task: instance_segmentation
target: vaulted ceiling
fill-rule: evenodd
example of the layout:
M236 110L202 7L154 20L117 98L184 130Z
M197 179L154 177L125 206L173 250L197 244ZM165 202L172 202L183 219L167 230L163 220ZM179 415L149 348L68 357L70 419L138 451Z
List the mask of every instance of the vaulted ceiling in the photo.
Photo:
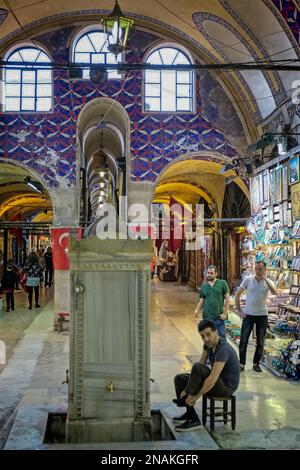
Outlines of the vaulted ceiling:
M120 6L125 15L134 18L135 27L152 32L166 40L181 42L194 54L194 58L203 64L218 63L255 63L268 60L297 61L300 57L300 0L119 0ZM0 24L0 53L2 57L9 46L18 41L27 41L42 31L55 30L67 25L74 24L79 26L98 23L102 17L110 13L114 5L114 0L0 0ZM253 141L259 135L261 122L291 96L293 81L299 79L299 72L269 71L252 70L226 71L213 72L238 112L248 139ZM155 195L157 201L165 201L170 193L178 192L178 198L186 193L185 201L197 199L201 194L201 181L195 181L187 164L181 171L181 179L167 172L162 179ZM206 175L206 182L212 180L212 187L216 186L219 168L212 168ZM216 197L212 189L211 194L212 198ZM238 185L243 185L243 181L237 181ZM244 192L248 191L243 187Z
M183 42L191 49L202 63L254 62L265 60L299 60L300 0L184 0L120 0L120 6L124 13L134 19L136 27L145 27L149 30L160 32L162 36ZM32 33L44 30L46 25L53 28L72 23L79 24L97 22L101 16L109 14L114 5L114 0L24 0L1 0L0 7L8 11L8 16L3 11L0 33L0 52L17 39L27 39ZM236 105L244 119L256 126L291 95L292 83L300 76L296 72L258 71L258 70L218 72L218 79Z

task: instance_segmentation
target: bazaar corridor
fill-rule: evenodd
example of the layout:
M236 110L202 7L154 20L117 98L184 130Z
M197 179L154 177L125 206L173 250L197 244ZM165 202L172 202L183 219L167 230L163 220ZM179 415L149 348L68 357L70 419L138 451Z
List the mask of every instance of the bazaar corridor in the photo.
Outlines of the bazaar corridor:
M42 308L28 312L25 294L17 293L16 310L8 313L0 311L0 338L4 337L8 345L8 360L0 375L0 421L1 425L0 442L2 449L15 449L78 448L100 449L107 448L108 444L44 444L43 442L48 413L67 413L67 399L66 370L68 366L69 337L66 331L61 334L53 331L53 302L51 289L45 290L41 297ZM299 421L300 400L298 383L276 377L266 370L259 374L253 371L251 365L251 354L249 354L248 367L241 377L241 381L237 393L237 428L233 432L229 426L218 424L213 434L208 427L190 433L186 436L178 435L169 448L179 448L210 449L223 448L246 449L293 449L298 447L300 434ZM162 283L155 278L152 282L151 309L151 409L162 409L167 419L177 414L177 408L171 403L174 397L173 378L180 371L190 371L191 361L196 361L202 348L193 313L198 295L187 287L169 283ZM163 449L164 442L111 443L109 448L154 449ZM201 402L197 407L201 418Z

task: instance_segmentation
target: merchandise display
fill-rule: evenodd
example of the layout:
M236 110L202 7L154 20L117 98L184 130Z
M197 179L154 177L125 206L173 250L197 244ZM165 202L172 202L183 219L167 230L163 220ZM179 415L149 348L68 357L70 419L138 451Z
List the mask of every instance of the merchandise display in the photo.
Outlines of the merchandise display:
M265 261L267 268L267 278L272 280L278 292L276 296L268 295L268 327L264 351L263 364L278 375L296 380L300 378L299 364L300 344L300 289L299 285L300 277L300 220L292 220L290 216L293 211L292 202L288 199L290 191L288 185L283 193L281 185L275 190L275 178L270 178L264 189L268 196L261 201L261 210L253 215L247 226L248 234L241 243L241 278L253 273L255 261ZM274 177L276 170L271 168L269 175ZM281 193L280 199L274 196L277 192Z
M240 340L240 336L242 321L235 308L234 295L230 296L230 306L229 311L228 318L225 322L226 332L231 339L238 345ZM245 294L242 294L240 301L242 311L245 305ZM253 334L249 341L249 346L251 347L255 345L255 338Z
M300 340L295 340L286 345L283 344L279 349L279 354L274 356L272 360L272 367L282 375L294 380L300 380Z

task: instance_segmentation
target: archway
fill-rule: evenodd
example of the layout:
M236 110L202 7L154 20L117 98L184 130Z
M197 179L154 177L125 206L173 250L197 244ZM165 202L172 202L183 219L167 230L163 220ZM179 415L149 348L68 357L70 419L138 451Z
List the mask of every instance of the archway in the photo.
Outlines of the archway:
M51 197L48 189L42 177L35 172L23 165L10 162L4 159L0 159L0 248L3 252L5 263L10 256L17 265L24 265L29 251L43 250L45 246L50 245L49 227L53 219L53 209Z
M125 109L116 100L105 97L92 100L84 106L79 115L77 122L77 139L78 143L77 162L77 172L80 185L80 198L79 202L81 223L87 227L87 235L94 233L94 225L97 215L97 210L106 202L114 204L118 209L120 196L126 196L130 175L130 119Z
M232 160L219 154L213 154L206 152L202 154L188 155L181 157L168 165L157 180L153 196L153 203L162 205L164 215L159 217L170 218L170 226L174 216L169 207L176 203L183 207L190 207L193 220L196 216L196 205L202 205L206 222L204 226L204 236L199 248L186 251L182 255L181 251L184 250L184 242L181 246L180 254L184 259L179 260L176 256L175 264L181 262L181 281L189 283L195 289L203 281L203 273L207 264L217 264L222 274L226 272L224 268L222 222L223 214L224 196L228 194L228 188L232 185L238 189L239 198L243 197L245 201L249 201L249 190L247 186L247 180L233 170L222 172L223 166ZM171 250L178 249L179 243L170 240ZM158 258L162 240L156 242ZM178 266L176 266L174 280L178 278ZM238 214L234 218L245 217Z

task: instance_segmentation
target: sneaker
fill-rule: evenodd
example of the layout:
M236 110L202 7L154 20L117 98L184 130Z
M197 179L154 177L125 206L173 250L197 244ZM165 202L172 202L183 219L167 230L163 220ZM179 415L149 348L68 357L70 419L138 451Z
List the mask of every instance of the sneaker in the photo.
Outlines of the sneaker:
M253 366L253 370L257 372L262 372L262 370L259 365L260 364L254 364Z
M193 419L195 420L189 419L183 423L175 427L175 430L179 432L192 431L196 430L201 428L201 423L199 419Z
M36 303L35 308L40 308L41 307L38 303L37 305Z
M181 423L187 421L189 418L187 414L187 413L186 411L183 415L171 418L173 419L171 420L175 423Z
M240 372L243 372L245 369L245 365L240 364Z

